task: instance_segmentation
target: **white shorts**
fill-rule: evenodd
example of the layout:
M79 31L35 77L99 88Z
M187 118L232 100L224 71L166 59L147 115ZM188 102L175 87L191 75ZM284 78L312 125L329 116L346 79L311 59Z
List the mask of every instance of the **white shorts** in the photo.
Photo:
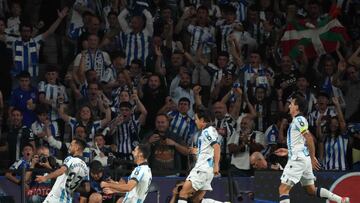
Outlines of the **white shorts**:
M313 173L311 160L309 156L305 157L297 157L295 160L289 159L284 169L283 173L281 177L281 183L283 183L292 186L291 183L296 184L299 182L303 185L302 186L312 185L316 179Z
M66 199L60 200L61 199L51 194L49 194L46 198L43 203L55 203L53 202L60 203L72 203L72 197L71 199L67 201Z
M192 183L192 188L196 190L195 191L201 190L206 191L212 191L211 182L214 176L213 171L210 167L209 170L200 170L195 168L193 169L192 169L186 180L190 180Z

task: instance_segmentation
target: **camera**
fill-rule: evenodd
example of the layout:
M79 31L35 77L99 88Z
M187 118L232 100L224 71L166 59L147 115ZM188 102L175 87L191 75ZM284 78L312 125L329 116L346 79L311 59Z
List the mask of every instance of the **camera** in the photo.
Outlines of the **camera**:
M48 157L47 157L44 155L40 155L39 157L39 161L40 163L44 163L48 162Z
M234 83L233 86L233 88L240 88L240 83Z

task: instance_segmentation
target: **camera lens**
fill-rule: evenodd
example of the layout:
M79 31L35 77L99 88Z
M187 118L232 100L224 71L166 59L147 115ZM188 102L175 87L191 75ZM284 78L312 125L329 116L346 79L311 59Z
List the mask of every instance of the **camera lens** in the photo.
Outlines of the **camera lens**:
M46 156L40 156L39 158L39 162L42 163L46 163L48 160Z

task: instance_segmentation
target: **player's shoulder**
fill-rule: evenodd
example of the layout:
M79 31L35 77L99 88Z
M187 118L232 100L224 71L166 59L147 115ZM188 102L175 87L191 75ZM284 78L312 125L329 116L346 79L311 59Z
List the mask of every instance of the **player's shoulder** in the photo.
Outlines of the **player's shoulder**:
M73 157L71 156L69 156L64 159L64 163L68 163L68 162L72 161Z
M303 116L301 115L297 115L299 116L294 117L294 121L297 123L307 123L307 119Z
M207 134L216 135L217 134L217 130L214 128L216 127L210 126L206 128L205 128L203 132L206 134L207 132Z

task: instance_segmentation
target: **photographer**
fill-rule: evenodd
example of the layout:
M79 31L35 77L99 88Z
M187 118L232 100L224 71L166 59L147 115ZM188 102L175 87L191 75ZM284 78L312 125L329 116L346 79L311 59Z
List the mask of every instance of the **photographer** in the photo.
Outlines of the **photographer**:
M33 156L31 160L30 171L27 171L25 175L26 191L27 203L38 203L43 202L50 191L53 184L51 180L46 181L48 182L40 183L36 182L35 179L38 176L46 175L47 174L59 167L54 157L50 156L49 148L45 146L41 146L37 148L37 153Z
M149 160L150 165L154 175L178 176L180 171L179 170L184 168L181 164L181 155L188 155L190 152L190 148L188 148L183 140L178 136L173 133L169 130L169 126L170 122L168 116L165 114L159 114L156 116L155 123L156 129L147 137L143 140L147 143L151 144L151 154Z

